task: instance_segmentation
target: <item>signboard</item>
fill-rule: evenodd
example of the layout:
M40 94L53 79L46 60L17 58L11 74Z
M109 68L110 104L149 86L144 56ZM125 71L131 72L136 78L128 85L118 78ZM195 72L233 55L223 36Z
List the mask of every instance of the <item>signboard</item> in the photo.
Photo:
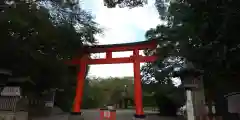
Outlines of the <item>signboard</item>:
M4 87L1 93L1 96L21 96L20 87Z
M110 111L104 111L104 118L110 118Z
M228 112L233 113L240 113L240 101L239 103L240 99L240 93L233 93L227 96L228 106Z

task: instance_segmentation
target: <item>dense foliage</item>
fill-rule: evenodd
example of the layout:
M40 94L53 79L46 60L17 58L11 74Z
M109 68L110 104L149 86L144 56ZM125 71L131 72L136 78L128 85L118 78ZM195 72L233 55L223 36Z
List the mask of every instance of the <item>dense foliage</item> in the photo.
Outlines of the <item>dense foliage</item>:
M217 112L222 113L224 109L222 105L224 101L223 95L229 92L239 91L238 82L238 75L239 71L238 66L239 59L237 55L239 51L238 46L239 42L238 38L238 34L236 30L239 26L239 22L238 20L240 15L237 9L239 4L236 0L230 1L214 1L210 0L204 1L195 1L188 0L184 1L171 1L170 6L166 12L167 17L163 17L169 22L168 26L160 26L155 29L150 30L147 34L151 33L160 34L159 40L168 42L168 46L172 47L168 53L171 53L176 56L182 56L193 63L193 65L199 69L204 70L203 78L206 90L208 101L214 101L217 105ZM157 9L159 4L164 4L156 0Z
M29 90L28 88L24 87L24 91L36 93L38 95L45 90L49 90L51 88L60 88L64 89L65 97L68 98L73 98L74 91L74 87L76 80L75 76L78 70L74 68L69 68L69 65L65 64L65 61L75 56L82 56L82 48L83 44L93 44L97 42L93 35L101 32L97 24L93 21L93 17L87 12L81 9L79 5L73 4L70 6L62 6L62 5L52 1L34 1L28 0L24 1L14 0L9 1L7 0L2 0L0 3L0 23L1 29L0 52L1 57L0 60L0 65L1 69L7 69L13 72L13 77L27 77L31 79L36 86ZM72 99L57 99L57 102L69 101L72 105Z

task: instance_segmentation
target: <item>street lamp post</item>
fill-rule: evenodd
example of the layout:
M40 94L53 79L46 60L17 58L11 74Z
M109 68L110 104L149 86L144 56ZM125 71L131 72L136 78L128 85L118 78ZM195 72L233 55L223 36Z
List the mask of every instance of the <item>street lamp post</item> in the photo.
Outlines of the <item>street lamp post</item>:
M127 95L127 87L129 86L125 85L124 86L124 94L123 98L124 108L126 109L127 108L128 100L126 99Z

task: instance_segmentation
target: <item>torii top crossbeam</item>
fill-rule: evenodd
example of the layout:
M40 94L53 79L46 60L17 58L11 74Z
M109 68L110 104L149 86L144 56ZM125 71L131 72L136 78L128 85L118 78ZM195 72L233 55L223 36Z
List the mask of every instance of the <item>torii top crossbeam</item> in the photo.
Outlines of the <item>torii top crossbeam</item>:
M87 61L87 64L107 64L126 63L133 63L134 61L133 57L137 57L138 58L140 62L152 62L156 60L156 56L143 56L139 55L139 50L151 49L155 49L157 44L156 40L152 40L150 41L136 42L132 43L118 44L102 45L86 46L84 48L84 53L90 55L88 54L95 53L106 53L106 58L102 58L94 59L89 58ZM112 57L112 52L122 52L125 51L133 51L133 56L129 57L125 57L115 58ZM79 64L79 58L76 58L71 61L72 64Z
M156 47L157 42L156 40L152 40L150 41L144 41L131 43L117 44L101 45L86 46L84 47L85 51L85 52L89 53L93 53L110 52L127 51L131 51L136 49L138 50L151 49L155 49Z

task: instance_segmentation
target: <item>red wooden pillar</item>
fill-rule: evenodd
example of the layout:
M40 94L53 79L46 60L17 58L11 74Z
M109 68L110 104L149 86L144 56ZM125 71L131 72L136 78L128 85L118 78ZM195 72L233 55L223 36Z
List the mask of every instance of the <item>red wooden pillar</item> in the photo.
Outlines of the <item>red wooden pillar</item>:
M133 64L134 74L134 93L135 107L136 113L135 117L143 117L144 115L142 101L142 86L141 82L140 67L140 61L139 56L140 58L139 51L138 49L135 49L133 52L134 66Z
M73 111L75 113L79 113L81 112L80 108L81 110L81 106L83 94L83 90L86 73L87 65L87 56L83 56L80 60L80 70L78 72L77 80L76 93L74 102Z

